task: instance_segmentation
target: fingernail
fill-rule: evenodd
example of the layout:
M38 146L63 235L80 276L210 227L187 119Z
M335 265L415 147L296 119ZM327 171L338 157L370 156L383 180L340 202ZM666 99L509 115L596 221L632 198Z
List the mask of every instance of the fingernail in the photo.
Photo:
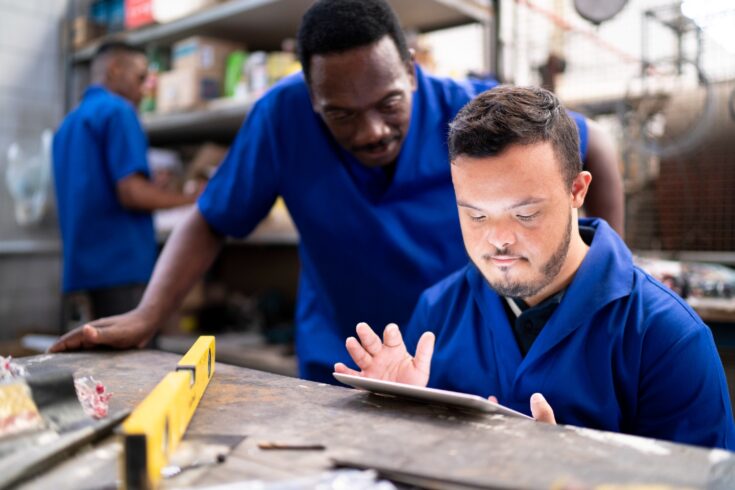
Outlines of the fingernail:
M532 403L533 402L540 403L545 402L545 399L541 393L534 393L531 398Z

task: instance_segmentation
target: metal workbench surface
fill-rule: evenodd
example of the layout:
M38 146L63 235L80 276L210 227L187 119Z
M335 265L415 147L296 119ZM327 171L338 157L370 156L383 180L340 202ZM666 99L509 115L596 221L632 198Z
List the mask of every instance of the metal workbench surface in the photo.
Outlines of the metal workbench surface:
M203 436L241 439L223 464L202 467L162 482L162 487L203 486L254 479L269 480L295 478L328 470L336 460L379 469L380 474L437 488L591 488L607 484L663 485L675 488L735 488L735 459L732 453L578 428L548 425L526 420L468 412L373 395L361 391L315 383L218 363L215 373L186 434L188 441ZM30 368L72 368L77 376L93 375L112 392L111 411L134 407L176 363L180 356L154 351L131 351L45 355L21 360ZM24 484L22 488L102 488L116 486L119 446L112 436L94 448L87 449ZM323 445L325 450L263 450L257 446L265 441Z

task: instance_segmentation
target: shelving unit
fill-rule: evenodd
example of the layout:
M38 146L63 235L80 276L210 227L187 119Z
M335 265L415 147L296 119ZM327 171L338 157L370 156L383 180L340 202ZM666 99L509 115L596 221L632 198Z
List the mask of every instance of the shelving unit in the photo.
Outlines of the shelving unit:
M233 102L229 104L187 112L179 112L164 114L145 114L142 118L142 123L152 144L163 145L184 141L201 141L205 140L220 141L231 141L248 112L252 104L245 102Z
M152 43L167 44L191 35L205 35L244 42L253 50L273 50L278 48L283 39L295 36L302 16L314 0L231 0L169 23L149 26L114 35L117 39L124 39L132 44L143 45ZM401 20L404 28L424 32L475 22L489 23L491 17L489 3L479 0L389 0ZM85 62L90 60L98 44L94 43L72 54L73 62Z
M243 43L251 50L279 50L282 40L295 37L303 14L314 0L230 0L165 24L152 25L106 36L76 51L70 52L67 58L68 82L74 87L73 74L80 65L89 62L99 44L108 38L121 39L138 46L166 46L192 35L204 35ZM476 22L483 23L489 30L492 20L492 13L489 0L389 0L406 30L424 32ZM152 134L179 131L188 138L202 122L222 124L233 133L226 121L233 121L240 116L240 123L248 111L246 106L238 109L218 109L211 111L198 111L189 118L170 116L152 119L149 123ZM80 95L68 91L67 107L73 105ZM211 117L203 113L213 112Z

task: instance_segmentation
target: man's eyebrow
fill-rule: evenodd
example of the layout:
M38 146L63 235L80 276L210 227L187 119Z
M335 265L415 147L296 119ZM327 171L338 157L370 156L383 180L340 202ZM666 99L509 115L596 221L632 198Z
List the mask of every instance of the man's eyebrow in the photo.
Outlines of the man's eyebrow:
M469 208L478 211L483 211L482 209L478 207L465 202L458 199L457 202L456 200L458 206L463 207Z
M547 199L534 197L530 197L525 199L524 199L508 207L507 209L513 209L526 206L529 205L541 203L545 201Z
M509 206L505 209L509 210L540 203L541 203L547 200L543 198L532 197L524 199ZM485 212L482 208L465 202L457 198L457 206L464 207L478 211Z

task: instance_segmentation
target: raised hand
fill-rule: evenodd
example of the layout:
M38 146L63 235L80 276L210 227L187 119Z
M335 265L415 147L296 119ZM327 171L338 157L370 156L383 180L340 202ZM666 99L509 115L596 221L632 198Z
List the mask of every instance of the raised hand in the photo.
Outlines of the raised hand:
M428 384L431 360L433 353L435 337L432 332L425 332L418 341L415 358L409 354L403 341L399 328L394 324L387 325L383 333L383 340L365 323L359 323L356 328L359 341L354 337L349 337L346 342L348 352L361 371L356 371L340 363L335 364L334 368L336 372L420 386L424 387Z

